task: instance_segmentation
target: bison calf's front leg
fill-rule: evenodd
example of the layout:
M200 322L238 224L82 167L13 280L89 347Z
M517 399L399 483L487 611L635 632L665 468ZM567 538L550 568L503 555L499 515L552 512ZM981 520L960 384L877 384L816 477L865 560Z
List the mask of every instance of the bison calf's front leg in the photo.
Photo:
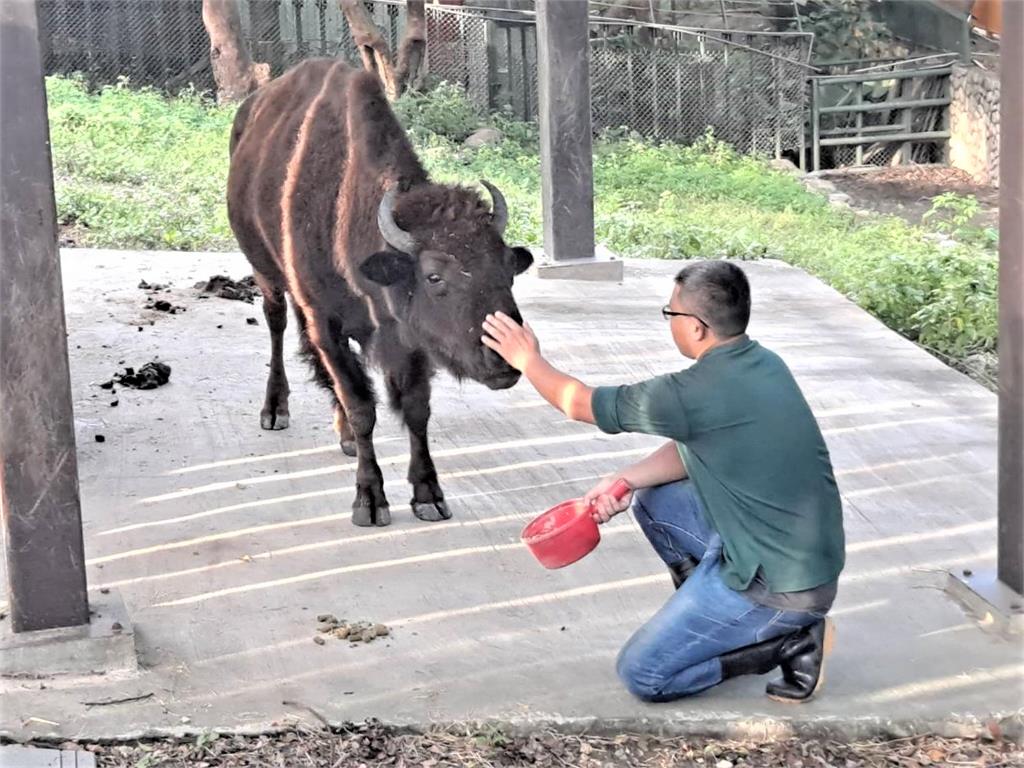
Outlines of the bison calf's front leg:
M372 401L368 404L360 403L357 407L350 406L348 412L357 450L356 497L353 503L352 522L358 526L388 526L391 522L390 510L383 486L383 476L376 458L372 438L376 415Z
M348 346L342 334L336 332L326 323L319 322L314 316L308 323L310 347L326 373L340 407L338 411L348 418L346 422L351 432L357 458L356 483L356 497L353 503L352 522L358 526L387 526L391 521L389 506L384 491L383 476L376 459L373 441L373 432L376 420L375 399L372 384L360 361Z
M290 418L288 405L289 389L283 358L283 338L287 323L287 306L284 292L278 288L263 288L264 299L263 309L271 337L271 358L266 390L265 402L260 415L261 427L266 430L282 430L288 427Z
M413 496L410 503L415 516L423 521L438 521L450 519L452 515L445 500L429 450L427 431L430 414L430 394L429 369L423 356L413 354L407 361L400 372L387 377L388 394L393 408L401 412L410 436L410 459L408 479L413 489Z

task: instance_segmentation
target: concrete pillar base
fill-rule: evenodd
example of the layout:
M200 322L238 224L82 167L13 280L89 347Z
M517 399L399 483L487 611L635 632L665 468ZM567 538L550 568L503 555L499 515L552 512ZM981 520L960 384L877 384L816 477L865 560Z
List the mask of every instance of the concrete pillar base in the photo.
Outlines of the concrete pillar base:
M985 569L978 571L966 570L948 573L946 591L982 622L1005 634L1024 635L1024 598L998 580L994 569Z
M541 253L535 253L535 272L540 279L554 279L609 282L622 282L624 278L624 266L621 260L601 245L595 247L595 256L591 258L563 260L554 260Z
M87 625L18 633L13 633L9 618L0 623L0 677L46 677L58 675L85 675L118 671L133 671L137 669L137 662L134 632L122 599L116 591L101 595L91 602L90 621Z

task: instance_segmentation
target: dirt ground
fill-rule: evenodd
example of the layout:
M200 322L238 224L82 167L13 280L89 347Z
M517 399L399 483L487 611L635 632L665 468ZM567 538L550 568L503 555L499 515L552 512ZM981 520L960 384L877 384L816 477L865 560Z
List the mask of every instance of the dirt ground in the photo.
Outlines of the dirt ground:
M149 768L185 766L238 768L264 766L334 766L340 767L416 766L424 768L532 766L557 768L563 766L661 768L691 766L722 768L756 767L867 766L987 766L1024 766L1024 750L995 731L985 740L920 737L852 743L791 738L764 743L657 737L627 734L611 737L566 735L548 731L513 737L499 730L446 729L424 734L401 733L374 721L335 730L296 729L272 736L255 737L202 735L183 742L160 741L123 745L60 745L65 749L85 748L95 753L100 768Z
M919 165L887 168L864 171L834 171L823 175L842 192L850 196L853 207L901 217L913 224L920 224L924 215L931 208L933 197L946 192L952 192L962 196L974 195L982 207L973 224L982 227L995 227L998 223L998 189L977 183L970 175L959 169L940 166Z

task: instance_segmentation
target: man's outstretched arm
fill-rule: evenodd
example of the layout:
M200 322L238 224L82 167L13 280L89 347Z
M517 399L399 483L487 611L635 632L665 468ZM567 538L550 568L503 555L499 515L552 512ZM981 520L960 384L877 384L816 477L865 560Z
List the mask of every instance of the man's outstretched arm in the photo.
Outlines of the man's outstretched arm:
M542 357L536 336L528 324L520 325L502 312L487 316L483 325L485 333L481 340L485 345L496 352L512 366L523 373L541 396L571 419L591 424L595 423L592 405L593 389L575 378L556 369Z

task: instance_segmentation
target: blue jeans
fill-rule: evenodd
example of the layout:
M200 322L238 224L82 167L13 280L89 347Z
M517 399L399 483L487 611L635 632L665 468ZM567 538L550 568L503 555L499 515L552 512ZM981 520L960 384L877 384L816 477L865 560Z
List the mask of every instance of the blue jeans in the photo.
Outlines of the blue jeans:
M631 637L618 655L617 672L630 692L646 701L663 702L694 694L722 682L720 656L730 651L793 632L818 620L823 614L782 610L757 604L726 585L721 578L722 554L721 539L706 517L691 481L685 480L640 490L634 496L633 510L640 527L664 562L670 566L690 555L699 560L699 566L656 614Z

